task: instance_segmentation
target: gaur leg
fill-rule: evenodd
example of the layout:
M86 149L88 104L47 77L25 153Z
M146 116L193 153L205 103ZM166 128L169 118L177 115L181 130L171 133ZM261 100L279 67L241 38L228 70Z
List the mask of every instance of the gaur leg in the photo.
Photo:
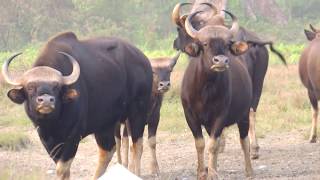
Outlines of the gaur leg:
M129 126L128 123L128 121L126 120L123 131L122 142L122 165L127 168L128 168L128 164L129 160L128 161L129 149L129 145L128 130L127 126Z
M111 130L107 130L103 133L95 134L95 138L99 148L99 159L98 164L94 177L94 179L98 179L106 170L111 160L116 149L115 150L115 145L114 130L110 131Z
M117 158L117 162L120 164L122 164L121 149L121 124L120 122L118 123L117 124L115 128L115 136L116 148Z
M160 113L158 110L157 112L153 112L148 121L148 144L150 149L151 155L150 169L152 174L159 175L160 172L156 155L156 134L159 122L160 117Z
M259 147L258 142L256 136L255 126L256 118L256 113L253 108L250 109L249 122L250 122L249 129L249 134L250 146L251 158L254 159L258 159L259 157Z
M223 153L225 148L225 140L226 142L224 132L223 130L220 137L219 152L219 153Z
M70 178L70 168L73 160L76 154L78 148L79 142L79 140L75 140L72 142L66 142L65 146L63 147L61 155L57 163L56 169L57 179L62 180L69 180Z
M212 128L211 126L211 131L207 145L208 147L208 180L218 179L217 166L217 160L219 151L220 139L223 129L223 127L222 127L217 124L215 124Z
M130 109L128 121L129 121L129 127L127 127L130 135L130 130L131 132L132 144L130 148L129 170L134 173L138 176L140 176L141 166L141 159L143 151L143 136L148 110L148 108L149 104L138 100L133 104L132 105Z
M267 49L264 47L256 47L255 52L255 57L250 57L254 59L249 70L252 81L252 97L250 113L250 120L249 133L251 158L254 159L258 159L259 157L259 148L260 150L258 143L255 130L257 108L259 103L262 92L264 80L267 71L269 55Z
M197 179L200 180L206 180L207 176L207 174L205 170L204 159L205 140L204 140L201 127L200 121L196 119L196 118L192 116L191 109L189 108L185 105L183 105L185 117L189 127L192 132L195 141L195 145L197 153L198 164L197 171Z
M247 116L245 120L238 123L238 127L240 134L240 141L242 150L243 150L245 162L245 166L246 176L248 177L252 177L253 175L253 171L251 163L250 154L250 146L248 137L249 121L248 117Z
M318 110L318 102L316 97L314 93L310 90L308 92L309 99L311 103L313 112L312 119L312 125L311 132L309 140L310 143L315 143L317 140L317 126Z

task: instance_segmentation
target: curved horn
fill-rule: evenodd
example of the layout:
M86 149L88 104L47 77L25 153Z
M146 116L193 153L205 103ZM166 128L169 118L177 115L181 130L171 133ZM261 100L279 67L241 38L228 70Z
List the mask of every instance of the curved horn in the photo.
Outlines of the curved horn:
M2 67L2 74L4 79L7 83L12 85L17 86L22 85L20 84L22 83L17 80L12 78L9 74L8 68L12 60L23 53L20 53L22 52L18 53L12 56L4 62L3 66Z
M210 7L214 12L212 14L211 18L216 15L218 14L218 10L216 6L210 3L201 3L201 5L206 5Z
M170 65L169 65L172 70L173 68L176 64L178 59L179 59L181 52L182 51L178 51L178 52L171 60Z
M192 18L199 13L201 13L204 11L198 11L196 12L192 13L194 14L189 15L186 21L185 22L185 28L188 34L193 38L197 39L199 32L192 26L191 21Z
M315 28L314 27L311 23L310 25L309 25L311 30L316 33L319 31Z
M71 61L73 69L72 73L68 76L63 76L63 84L66 85L70 85L76 82L78 79L80 75L80 67L76 59L70 55L64 52L58 52L58 53L66 56Z
M180 10L182 6L186 5L190 5L193 3L177 3L172 12L172 20L175 24L179 26L180 18Z
M238 32L239 30L239 25L237 17L230 12L226 10L221 10L223 11L229 15L232 19L232 28L231 26L230 30L234 37Z

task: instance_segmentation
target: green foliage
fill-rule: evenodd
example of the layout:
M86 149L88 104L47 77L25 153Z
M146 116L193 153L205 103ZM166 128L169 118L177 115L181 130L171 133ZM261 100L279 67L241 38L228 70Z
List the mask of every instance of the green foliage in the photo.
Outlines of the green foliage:
M76 32L80 37L105 36L117 36L128 40L137 45L154 49L172 49L172 42L176 34L175 26L171 21L171 11L178 0L145 1L141 0L129 0L125 1L105 0L60 0L56 1L42 0L18 1L10 0L8 1L0 0L0 14L2 18L0 20L0 51L24 49L30 44L34 45L36 43L45 41L50 37L61 31L66 31L70 30ZM228 9L238 16L241 21L241 25L253 31L258 32L257 34L267 40L271 40L294 43L301 43L305 41L303 30L310 22L319 25L317 19L320 14L318 10L319 1L313 0L306 2L295 0L276 0L289 18L289 23L283 27L278 26L271 23L263 17L258 17L257 21L249 19L245 16L243 2L239 0L229 0L228 5Z

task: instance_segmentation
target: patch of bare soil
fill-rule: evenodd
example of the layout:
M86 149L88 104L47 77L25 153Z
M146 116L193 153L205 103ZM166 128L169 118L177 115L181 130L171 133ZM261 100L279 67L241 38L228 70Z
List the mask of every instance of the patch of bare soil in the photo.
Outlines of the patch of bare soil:
M296 131L290 133L268 134L263 138L259 138L260 148L260 159L252 161L255 174L254 179L283 180L281 179L320 180L320 143L310 144L304 137L302 132ZM156 179L157 180L192 180L196 179L197 158L193 139L190 132L177 135L172 135L161 131L158 140L157 152L161 174L157 177L151 176L149 172L148 163L150 158L147 143L145 143L142 161L142 178L148 180ZM17 152L0 150L0 172L9 169L11 172L11 179L23 179L31 174L36 174L34 179L54 179L55 175L55 166L53 162L49 157L40 143L35 131L30 131L30 135L32 144L29 148ZM218 171L220 179L236 180L245 179L244 172L244 160L239 141L238 134L233 132L228 132L227 135L225 152L219 155L218 162L219 167ZM97 149L94 139L90 136L85 141L80 144L79 149L71 169L71 179L84 180L91 179L94 172L97 160ZM112 164L116 164L116 153L112 159Z

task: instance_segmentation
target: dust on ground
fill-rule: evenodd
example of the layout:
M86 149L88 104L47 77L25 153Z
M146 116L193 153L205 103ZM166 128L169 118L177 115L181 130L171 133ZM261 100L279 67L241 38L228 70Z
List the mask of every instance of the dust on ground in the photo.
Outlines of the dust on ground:
M254 179L282 180L286 179L313 180L320 180L320 142L312 144L305 139L303 130L297 130L289 132L268 134L263 138L259 138L260 150L260 159L252 161L255 175ZM142 159L142 178L148 180L192 180L196 179L197 158L193 139L191 133L187 131L186 133L173 134L166 132L160 132L158 137L157 154L161 173L159 177L151 176L149 172L148 164L150 157L146 141L144 144L144 151ZM28 148L17 152L0 150L0 171L8 171L10 179L25 179L25 177L33 177L33 179L55 179L55 166L53 162L46 153L39 140L35 130L29 130L32 145ZM224 153L218 155L218 171L220 179L234 180L245 179L244 170L244 158L240 146L238 135L235 131L226 132L226 147ZM97 147L93 137L89 135L80 145L75 159L71 168L71 179L84 180L91 179L94 173L98 158ZM116 163L116 154L114 154L111 165Z

